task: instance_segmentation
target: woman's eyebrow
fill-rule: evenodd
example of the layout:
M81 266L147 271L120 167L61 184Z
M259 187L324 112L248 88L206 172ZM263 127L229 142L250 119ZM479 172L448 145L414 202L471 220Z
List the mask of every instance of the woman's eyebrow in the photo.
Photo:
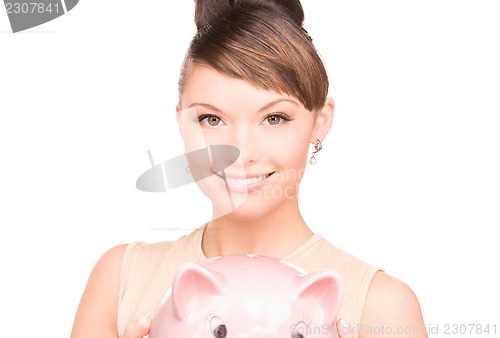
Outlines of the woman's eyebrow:
M298 103L293 100L286 98L280 98L278 99L273 101L263 106L259 111L267 110L269 108L281 102L288 102L292 103L297 106L298 106Z
M223 112L220 109L210 104L204 103L195 103L197 102L193 103L187 108L191 108L195 106L202 106L220 113Z
M293 100L286 98L280 98L278 99L270 102L266 104L257 111L262 111L266 110L275 105L281 102L288 102L292 103L298 107L298 103ZM195 106L202 106L214 111L221 113L223 111L222 110L213 105L206 103L200 103L196 102L189 105L189 109Z

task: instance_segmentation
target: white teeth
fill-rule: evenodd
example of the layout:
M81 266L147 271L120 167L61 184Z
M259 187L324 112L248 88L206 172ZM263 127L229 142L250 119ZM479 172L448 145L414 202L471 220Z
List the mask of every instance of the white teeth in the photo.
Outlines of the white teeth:
M234 185L249 185L254 184L263 180L263 177L252 177L254 178L242 179L226 178L229 184Z

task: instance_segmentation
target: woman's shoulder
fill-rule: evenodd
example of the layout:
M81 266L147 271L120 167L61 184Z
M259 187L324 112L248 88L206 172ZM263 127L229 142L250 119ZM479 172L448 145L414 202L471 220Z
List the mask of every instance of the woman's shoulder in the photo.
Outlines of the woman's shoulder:
M112 247L103 254L95 264L90 274L76 314L71 336L73 338L100 336L101 337L113 337L117 336L117 330L114 320L117 315L117 309L113 304L118 303L116 288L119 283L120 269L122 258L128 245L124 244Z
M292 262L296 264L308 272L321 269L333 269L341 272L345 272L351 274L362 274L369 273L373 275L376 271L381 270L379 267L363 260L352 254L340 248L319 234L317 234L287 258Z
M295 260L300 263L302 268L308 271L323 269L332 269L337 271L341 276L344 282L344 303L340 315L356 328L359 323L361 328L373 328L390 327L395 332L402 322L406 328L411 328L416 337L426 337L420 306L417 298L412 290L407 284L387 273L380 267L365 261L350 253L341 249L320 235L316 235L315 243L299 253ZM354 335L361 338L372 337L369 333L362 330ZM401 311L404 307L405 311Z
M162 240L164 241L151 242L137 241L133 242L123 245L118 246L119 250L123 250L123 264L127 262L147 261L151 264L153 264L160 261L165 254L167 254L170 249L176 240Z
M413 290L404 282L380 270L372 279L367 295L361 322L362 327L368 327L379 328L383 327L400 336L407 335L411 333L413 337L427 337L426 331L419 302ZM373 335L366 332L360 332L359 337L370 337Z
M136 267L150 268L154 269L162 263L168 255L172 253L177 256L185 252L190 252L192 248L192 240L193 234L197 231L193 231L191 234L183 235L176 239L151 242L138 241L127 244L124 249L120 245L120 250L123 250L122 267L122 274L126 273L127 267L133 266Z
M182 252L189 251L192 249L194 239L197 235L200 229L195 229L191 232L174 239L152 242L136 241L119 247L117 250L123 250L123 259L122 265L137 264L139 265L146 264L150 266L160 264L168 254L175 251L176 255Z

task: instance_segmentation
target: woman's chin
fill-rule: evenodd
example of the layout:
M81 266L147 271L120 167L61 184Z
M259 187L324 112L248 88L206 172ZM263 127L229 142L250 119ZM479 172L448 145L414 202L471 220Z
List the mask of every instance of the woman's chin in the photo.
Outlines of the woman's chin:
M214 202L214 218L226 217L233 220L250 222L265 218L268 215L274 212L278 209L281 209L280 205L286 208L286 200L274 199L256 198L251 194L237 206L233 207L229 207L226 202L222 205L218 205Z
M214 175L209 178L197 182L200 189L211 201L213 205L214 213L213 219L224 217L228 217L235 220L244 221L252 221L263 218L269 213L276 210L282 206L286 208L286 204L292 206L296 205L297 193L297 187L294 183L286 185L275 184L274 175L270 175L263 180L254 179L253 182L235 182L228 179L224 182L220 177Z
M228 212L214 212L214 219L220 218L222 217L241 222L250 222L255 221L264 217L265 217L266 213L264 212L257 212L253 209L245 206L240 207L235 209Z

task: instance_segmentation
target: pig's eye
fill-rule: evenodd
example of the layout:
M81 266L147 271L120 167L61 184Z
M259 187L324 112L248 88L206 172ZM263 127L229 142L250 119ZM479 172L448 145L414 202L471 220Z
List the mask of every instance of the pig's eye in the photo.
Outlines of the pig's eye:
M225 338L227 335L227 330L225 325L221 318L214 316L210 321L210 328L212 335L216 338Z
M227 334L227 330L225 325L223 324L218 326L213 330L213 333L214 337L219 338L225 338Z
M307 335L307 324L301 321L301 322L298 323L293 325L292 328L291 334L291 338L305 338Z

